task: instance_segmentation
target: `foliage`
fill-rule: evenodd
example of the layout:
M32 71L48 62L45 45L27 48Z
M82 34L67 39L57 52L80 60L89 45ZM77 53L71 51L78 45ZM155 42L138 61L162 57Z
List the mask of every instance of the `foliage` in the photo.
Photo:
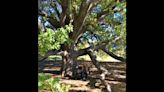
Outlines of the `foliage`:
M104 40L110 40L109 44L108 42L108 47L110 51L117 55L121 56L126 57L126 11L126 0L99 0L98 4L95 5L88 13L85 17L85 21L84 21L83 25L86 31L84 32L77 45L77 49L81 49L87 47L91 45L96 44ZM54 35L54 39L59 39L51 42L47 41L49 39L53 37L46 38L44 38L48 36L42 37L41 35L45 34L46 33L41 33L40 37L39 41L40 39L39 51L43 53L42 54L49 49L59 49L61 43L67 42L70 43L66 40L68 39L68 35L65 35L65 31L64 33L60 32L59 31L63 30L63 28L59 28L57 32L59 33L56 35L52 33L51 35ZM60 20L60 16L59 15L61 14L62 10L61 6L62 0L53 0L56 2L52 4L51 1L52 0L47 0L43 2L43 0L39 0L39 6L38 8L42 10L48 14L49 16L53 16L58 21ZM77 17L80 9L80 5L82 1L83 0L69 0L69 5L67 13L67 15ZM48 19L44 17L42 17L42 21L47 22L48 22ZM118 37L121 39L116 42L112 42ZM105 12L102 16L98 16L103 12ZM102 53L101 53L100 55L106 55ZM63 38L60 37L64 36L63 37ZM44 41L42 40L45 39ZM60 42L63 41L65 42ZM46 43L47 45L44 44ZM92 0L88 0L90 1Z
M110 40L109 44L108 45L109 50L115 54L121 56L126 57L126 48L125 50L126 44L126 3L125 1L121 2L116 2L115 4L114 0L101 0L99 4L94 8L93 9L91 13L86 16L86 24L92 24L86 28L88 28L86 32L83 35L83 36L77 46L78 46L78 49L80 49L88 47L90 45L99 43L101 41L106 40ZM106 6L111 3L112 3L111 6L115 6L116 7L112 10L111 11L110 9L103 21L98 21L98 19L97 17L100 12L104 10L106 10ZM100 51L99 50L99 55L106 57L106 54ZM112 42L112 41L116 39L117 37L121 37L119 38L121 39L116 42ZM111 8L110 6L109 8Z
M69 43L70 41L68 35L69 32L73 31L73 27L70 23L69 25L65 25L65 27L58 28L56 31L55 29L55 31L49 28L48 27L46 32L43 32L41 31L38 36L38 45L39 53L40 55L44 55L46 51L54 49L59 49L61 44L65 43Z
M53 92L68 92L70 86L69 85L65 85L60 83L60 79L58 78L52 78L48 75L46 75L43 73L39 73L38 77L39 81L38 79L38 85L39 91L41 91L45 89L50 90Z
M39 73L38 76L38 86L39 90L41 90L46 89L47 85L45 84L45 80L49 79L51 77L47 75L46 75L43 73Z

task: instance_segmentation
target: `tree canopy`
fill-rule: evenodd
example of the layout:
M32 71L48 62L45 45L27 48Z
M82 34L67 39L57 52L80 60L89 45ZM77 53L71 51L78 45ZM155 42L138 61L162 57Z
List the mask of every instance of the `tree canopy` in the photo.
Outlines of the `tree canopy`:
M104 42L105 42L108 51L113 52L111 53L125 58L126 56L126 5L126 1L124 0L38 0L38 16L39 38L39 54L45 55L44 54L46 51L54 49L59 50L63 43L64 44L68 44L74 41L75 45L74 49L78 50L86 48L91 46L95 46ZM103 51L98 50L97 51L100 56L102 52Z

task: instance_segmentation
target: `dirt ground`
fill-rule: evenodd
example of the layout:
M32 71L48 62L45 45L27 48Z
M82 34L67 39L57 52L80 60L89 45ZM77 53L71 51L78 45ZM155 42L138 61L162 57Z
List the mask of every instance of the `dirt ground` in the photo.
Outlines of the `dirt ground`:
M79 66L80 65L82 64L90 68L92 72L89 76L89 78L85 81L80 80L76 80L65 78L61 78L61 75L59 71L60 70L61 62L62 61L47 61L43 63L39 63L39 70L40 70L45 73L49 75L52 75L52 77L57 77L61 79L61 83L71 85L69 92L106 92L103 90L104 86L101 83L99 79L95 77L98 75L98 72L94 65L89 61L83 61L85 62L78 61ZM100 64L110 71L114 71L118 76L118 78L113 78L109 76L106 76L106 82L107 82L111 85L112 91L113 92L126 92L126 63L118 62L101 62ZM92 83L92 82L94 81L94 87ZM46 92L51 92L49 91L43 91ZM40 69L41 68L43 69Z

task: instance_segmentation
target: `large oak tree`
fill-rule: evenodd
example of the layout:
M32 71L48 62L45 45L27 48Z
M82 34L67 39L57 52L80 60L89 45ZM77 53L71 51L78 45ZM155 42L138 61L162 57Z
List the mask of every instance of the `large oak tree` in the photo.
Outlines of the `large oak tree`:
M62 72L62 76L69 75L74 77L77 64L77 57L84 55L89 55L93 63L100 72L100 78L102 82L106 87L106 89L110 92L110 87L105 81L105 75L112 74L108 70L101 66L100 65L96 58L98 53L102 51L114 58L123 62L127 61L125 60L126 56L125 52L126 46L126 0L38 0L38 24L39 46L39 55L42 55L43 57L42 61L51 55L62 55L62 66L61 70Z

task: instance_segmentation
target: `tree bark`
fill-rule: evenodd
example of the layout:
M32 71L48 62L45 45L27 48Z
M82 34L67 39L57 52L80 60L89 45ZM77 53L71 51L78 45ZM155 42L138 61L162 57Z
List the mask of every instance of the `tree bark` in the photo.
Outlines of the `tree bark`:
M78 50L77 56L78 54L79 56L88 54L87 51L87 50L92 49L96 51L96 50L101 49L102 50L110 56L114 58L115 59L119 60L123 62L126 62L126 59L122 57L118 56L111 52L110 52L106 46L108 42L109 41L104 41L94 46L92 46L82 49Z
M112 92L111 87L106 81L105 83L105 77L107 74L111 74L108 72L108 70L101 66L100 65L97 61L96 59L96 55L94 53L93 49L90 49L88 52L89 55L92 61L92 62L98 70L100 73L101 71L100 78L100 79L102 83L105 87L107 91L108 92Z
M100 48L102 49L102 50L112 57L123 62L127 62L125 61L127 60L122 57L120 57L109 51L106 47L107 46L104 46Z
M62 8L62 12L60 18L60 25L63 26L65 25L65 21L67 13L68 4L69 0L63 0L61 4Z
M77 75L75 75L77 63L77 61L75 60L76 59L70 56L68 56L66 60L66 62L64 68L65 68L63 72L64 76L70 76L68 77L73 78Z
M61 69L62 77L68 76L72 78L72 77L76 76L75 75L76 70L75 72L76 69L75 69L77 65L76 58L77 58L76 53L73 49L66 48L68 47L66 45L64 49L65 49L64 53L65 52L62 57L62 64Z
M61 77L63 78L65 76L66 64L67 61L66 56L62 56L62 64L60 72L61 70Z

